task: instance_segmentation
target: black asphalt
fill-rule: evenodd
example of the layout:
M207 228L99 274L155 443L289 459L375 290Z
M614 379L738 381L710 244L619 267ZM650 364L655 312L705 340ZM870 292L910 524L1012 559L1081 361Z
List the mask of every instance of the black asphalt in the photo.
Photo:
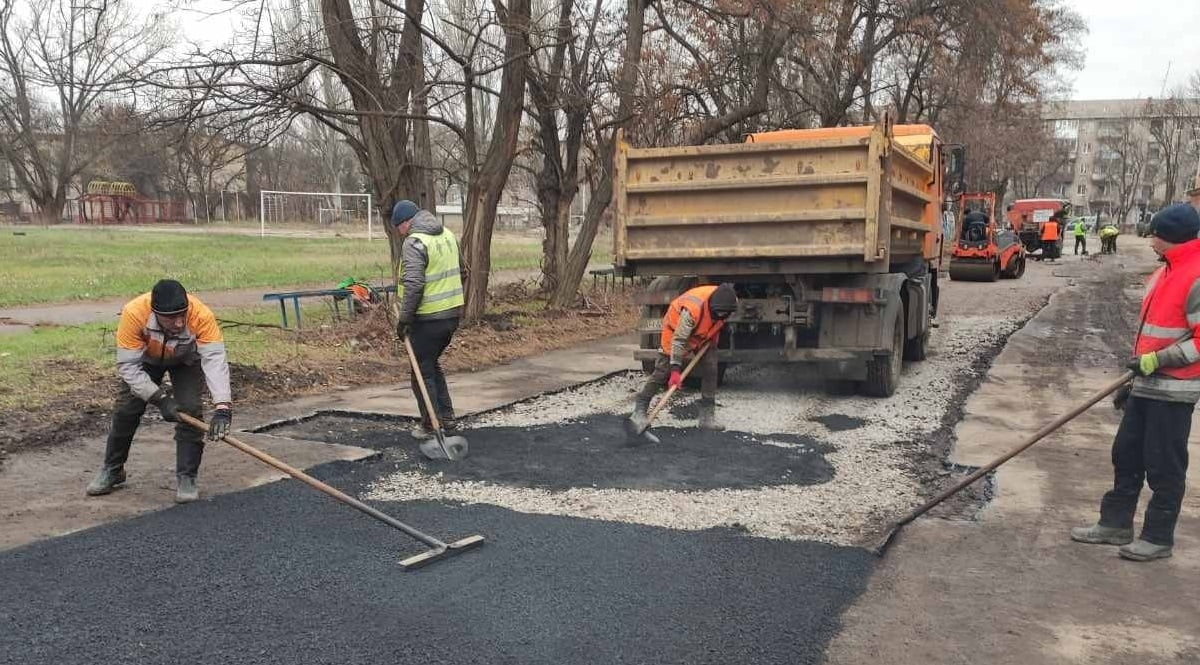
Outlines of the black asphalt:
M427 503L383 503L380 508L450 540L479 532L489 539L484 547L416 572L402 572L396 560L420 550L415 542L291 480L139 517L0 553L0 662L9 663L554 663L816 663L837 626L841 612L863 589L874 558L864 550L813 543L765 540L728 530L689 532L589 520L522 514L483 505L456 506ZM318 470L322 478L353 493L392 467L391 462L335 463ZM121 501L120 493L99 500Z
M401 467L439 476L443 481L485 481L504 485L559 490L577 487L661 490L743 489L768 486L821 484L832 479L835 472L824 456L832 448L810 437L791 434L758 435L737 431L717 432L659 427L653 430L661 443L629 446L622 416L595 415L573 421L530 427L470 427L461 433L469 439L470 455L464 462L429 462L416 455L400 460ZM271 431L275 434L352 445L376 446L379 441L401 442L411 448L415 445L401 424L380 419L325 416ZM762 445L763 440L794 444L801 447Z

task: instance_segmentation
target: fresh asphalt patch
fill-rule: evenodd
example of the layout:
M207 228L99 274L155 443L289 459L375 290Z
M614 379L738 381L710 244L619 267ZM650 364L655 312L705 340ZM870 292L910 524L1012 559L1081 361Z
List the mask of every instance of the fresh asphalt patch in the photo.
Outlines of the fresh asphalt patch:
M376 503L378 507L448 541L478 533L488 538L485 546L415 572L402 572L396 561L423 549L419 543L289 480L147 515L0 553L0 652L8 663L555 663L817 663L843 609L862 591L875 557L863 550L817 543L754 538L730 529L683 531L605 521L519 513L487 505L448 505L431 502ZM381 473L380 463L336 464L319 469L318 476L355 494ZM99 500L120 501L120 493Z

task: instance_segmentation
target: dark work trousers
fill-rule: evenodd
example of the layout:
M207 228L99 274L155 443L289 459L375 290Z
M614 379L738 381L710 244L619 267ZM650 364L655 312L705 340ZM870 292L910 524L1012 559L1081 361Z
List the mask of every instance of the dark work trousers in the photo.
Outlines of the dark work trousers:
M1086 236L1075 236L1075 241L1074 254L1076 255L1080 254L1081 250L1085 255L1087 251L1086 242Z
M697 364L691 374L700 377L701 383L701 398L710 401L714 400L717 392L718 372L718 355L715 349L710 349ZM650 393L651 396L666 386L670 375L670 359L668 355L660 353L653 371L648 379L645 390L653 387L654 393ZM684 360L684 367L692 360L690 353Z
M105 467L110 468L122 467L127 460L133 439L148 404L132 393L128 385L122 381L116 400L110 433L107 440L105 458ZM200 419L203 417L201 392L205 382L202 368L198 365L183 365L167 368L149 365L142 366L155 383L161 384L165 374L170 374L173 393L181 411ZM201 461L204 445L203 433L187 424L177 423L175 427L176 455L176 474L196 477Z
M431 401L439 418L443 420L454 418L454 410L444 374L440 365L440 357L449 344L459 324L458 318L414 322L408 335ZM417 401L423 424L427 426L431 424L425 404L420 393L415 372L411 376L411 388Z
M1114 468L1114 487L1102 498L1100 522L1102 526L1117 528L1132 528L1139 495L1145 480L1153 493L1145 513L1141 539L1157 545L1173 546L1173 534L1185 491L1188 460L1187 446L1194 405L1150 399L1134 395L1129 398L1112 449L1112 461Z

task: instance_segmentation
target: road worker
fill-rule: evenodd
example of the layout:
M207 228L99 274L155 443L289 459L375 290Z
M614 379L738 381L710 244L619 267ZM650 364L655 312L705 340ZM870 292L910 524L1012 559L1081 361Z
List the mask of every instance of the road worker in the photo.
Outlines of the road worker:
M204 448L204 433L180 421L179 414L184 413L200 419L203 415L201 395L205 383L215 405L209 424L208 440L218 440L228 432L232 417L230 374L221 330L212 311L175 280L165 279L155 284L151 291L131 300L122 308L116 336L118 373L121 379L106 447L103 467L85 490L91 496L108 494L126 482L127 475L124 469L134 435L148 403L156 406L164 420L175 423L177 493L175 502L186 503L199 499L196 480ZM163 383L169 373L170 385Z
M432 405L443 428L453 430L457 425L453 406L440 360L458 327L465 300L459 247L455 236L436 216L406 199L394 204L391 221L403 238L400 282L398 286L399 312L396 335L402 340L407 338L411 344ZM432 436L432 422L421 395L415 372L411 376L411 388L421 416L421 423L411 431L414 438L426 439Z
M1141 323L1134 342L1134 358L1128 366L1137 377L1114 396L1114 406L1125 411L1112 447L1114 486L1101 500L1099 521L1092 526L1072 529L1071 538L1082 543L1120 545L1119 556L1140 562L1172 556L1175 528L1185 492L1189 437L1193 411L1200 396L1200 239L1200 216L1190 204L1176 204L1159 211L1151 220L1151 246L1165 264L1152 275L1141 308ZM1134 518L1144 481L1153 492L1145 512L1140 538L1134 540Z
M654 396L665 387L681 387L683 368L707 342L712 346L698 362L694 372L701 378L701 391L699 428L717 432L725 428L716 423L715 414L718 377L718 355L715 348L725 321L738 309L738 300L732 284L697 286L674 299L664 315L659 354L654 369L636 398L635 409L630 419L634 427L639 428L645 424L650 403Z
M1059 252L1059 247L1058 247L1060 227L1058 213L1054 213L1049 220L1043 223L1041 235L1042 253L1042 257L1046 259L1053 259L1058 258Z
M1083 255L1087 255L1087 247L1086 240L1087 226L1083 218L1078 218L1072 226L1073 233L1075 240L1074 255L1078 255L1082 252Z
M1116 254L1116 241L1119 234L1119 229L1114 225L1110 223L1101 228L1099 233L1101 240L1101 253L1106 254Z

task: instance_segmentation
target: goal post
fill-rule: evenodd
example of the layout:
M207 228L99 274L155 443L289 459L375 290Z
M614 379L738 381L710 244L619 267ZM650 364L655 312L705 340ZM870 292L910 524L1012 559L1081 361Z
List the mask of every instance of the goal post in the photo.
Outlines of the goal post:
M309 192L271 190L261 190L259 211L260 223L260 237L265 237L268 233L303 232L321 233L333 231L338 232L353 232L356 227L365 230L367 239L373 239L374 221L373 196L368 193Z

